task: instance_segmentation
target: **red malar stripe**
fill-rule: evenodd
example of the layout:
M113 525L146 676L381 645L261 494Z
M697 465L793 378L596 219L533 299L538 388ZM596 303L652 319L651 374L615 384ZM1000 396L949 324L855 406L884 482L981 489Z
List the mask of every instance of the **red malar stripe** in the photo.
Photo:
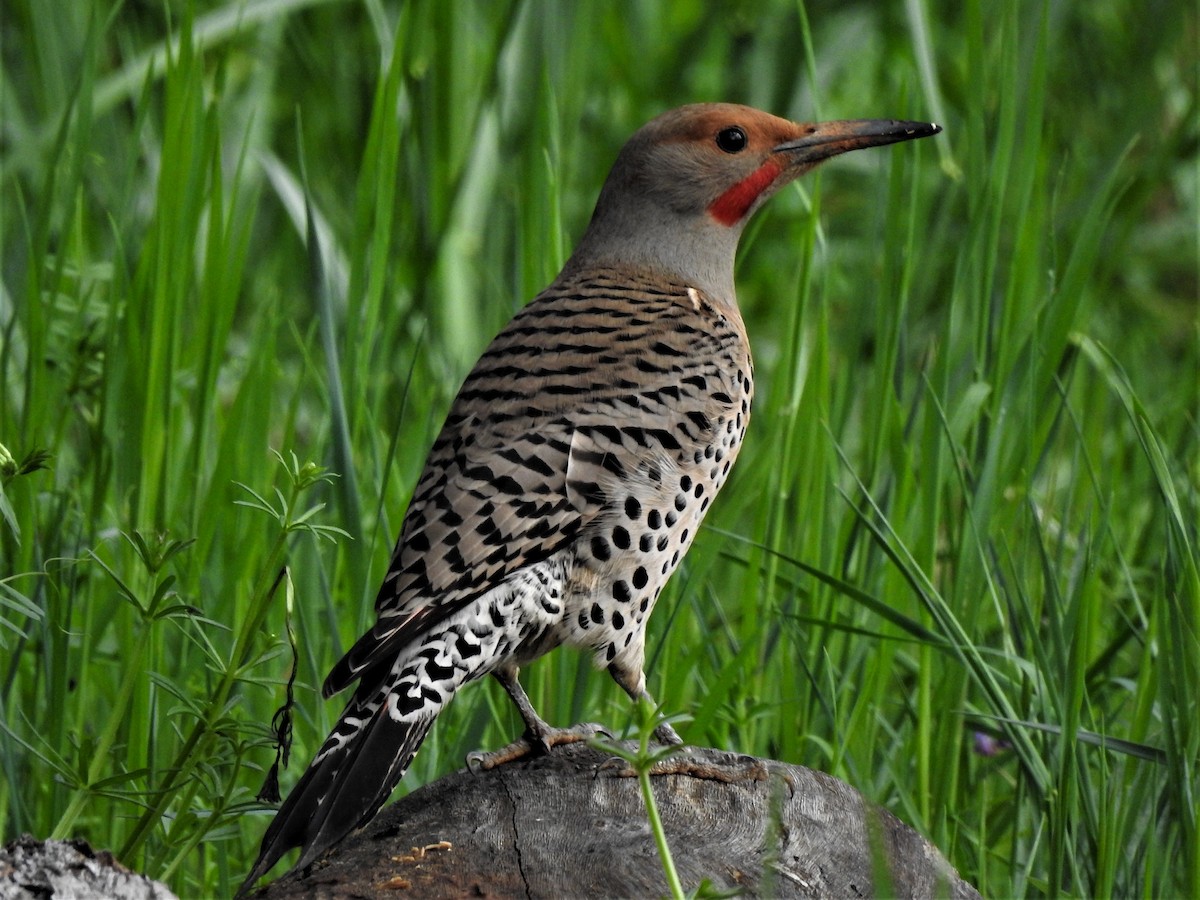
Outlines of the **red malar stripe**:
M780 174L782 166L774 160L769 160L741 181L729 188L709 205L708 212L721 224L731 226L740 220L758 197Z

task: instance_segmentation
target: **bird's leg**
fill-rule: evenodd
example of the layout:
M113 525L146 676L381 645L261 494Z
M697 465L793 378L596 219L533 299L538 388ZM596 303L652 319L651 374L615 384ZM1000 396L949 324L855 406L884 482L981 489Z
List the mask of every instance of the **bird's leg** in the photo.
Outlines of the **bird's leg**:
M682 745L684 741L678 734L670 723L664 720L655 729L653 734L656 741L660 744L674 746ZM649 693L643 690L638 697L647 701L656 709L659 707Z
M683 741L668 721L662 719L654 730L653 737L659 744L679 748L653 764L650 770L650 775L681 775L721 781L731 781L749 777L759 780L756 774L745 775L738 772L730 774L728 768L693 758L691 748L683 746ZM645 678L640 664L633 665L626 663L623 667L612 663L608 669L613 678L635 702L646 701L657 711L658 706L645 688ZM638 774L632 766L625 764L618 774L624 777L632 777Z
M505 665L491 673L502 685L513 701L526 725L526 731L523 736L507 746L498 750L487 752L476 751L467 755L467 766L474 771L486 771L508 762L525 757L531 753L548 753L554 746L586 740L600 734L611 736L606 728L596 723L580 723L568 728L555 728L540 717L518 679L519 668L512 665Z
M636 666L619 666L615 664L609 665L609 671L614 680L622 687L635 703L643 699L657 710L659 706L645 688L645 677L640 665ZM665 720L659 723L654 732L654 739L662 745L677 746L684 743L672 726Z

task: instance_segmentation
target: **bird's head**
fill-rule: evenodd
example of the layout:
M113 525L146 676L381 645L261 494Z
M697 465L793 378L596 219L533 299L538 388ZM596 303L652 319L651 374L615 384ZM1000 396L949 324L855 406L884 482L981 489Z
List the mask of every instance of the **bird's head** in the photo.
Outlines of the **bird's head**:
M847 151L915 139L940 132L936 124L887 120L845 120L813 124L795 123L749 107L732 104L714 103L683 106L666 112L639 129L623 147L604 186L592 220L579 251L586 257L634 260L688 277L687 267L728 269L731 292L733 255L740 232L751 215L775 192L824 160Z

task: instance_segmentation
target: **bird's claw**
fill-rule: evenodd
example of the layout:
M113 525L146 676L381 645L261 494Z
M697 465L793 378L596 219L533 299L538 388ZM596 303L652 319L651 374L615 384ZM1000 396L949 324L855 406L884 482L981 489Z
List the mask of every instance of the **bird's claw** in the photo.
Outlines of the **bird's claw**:
M605 726L595 723L580 723L568 728L548 728L535 734L529 732L505 747L492 751L474 751L466 755L466 768L473 774L487 771L509 762L524 758L534 753L541 755L547 754L556 746L588 740L600 734L612 740L613 735Z
M599 723L578 723L570 728L561 730L573 736L558 741L557 743L569 743L577 741L585 741L595 737L601 736L610 740L614 740L615 736L611 730Z
M623 758L619 756L610 756L603 762L596 767L596 774L611 769L617 769L621 772L625 771L628 767L628 762Z
M477 776L490 767L485 765L487 754L481 751L472 751L466 754L465 761L465 765L470 774Z
M531 754L538 745L523 737L502 748L491 751L474 751L467 755L466 764L469 771L475 775L491 770L507 763L521 759Z
M655 729L653 733L654 739L659 743L665 746L679 746L683 744L683 740L669 723L664 721L659 724Z

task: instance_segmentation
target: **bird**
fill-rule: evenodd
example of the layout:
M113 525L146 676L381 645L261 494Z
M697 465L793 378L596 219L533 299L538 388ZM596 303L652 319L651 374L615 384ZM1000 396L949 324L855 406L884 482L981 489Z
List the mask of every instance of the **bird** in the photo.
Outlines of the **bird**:
M527 728L524 736L505 749L471 756L481 769L594 734L599 725L554 728L540 717L517 679L521 667L562 645L589 651L631 698L649 700L644 671L646 622L737 458L749 422L754 386L751 350L734 291L734 256L743 227L768 198L819 163L844 152L936 135L942 129L934 123L873 119L799 123L731 103L700 103L668 110L637 130L618 153L583 236L559 275L501 329L466 377L426 458L375 603L376 621L335 665L322 686L326 698L355 685L341 717L269 825L243 893L291 849L301 847L297 868L309 865L374 816L402 777L441 710L467 684L491 674L511 696ZM661 744L682 743L664 719L653 734Z

